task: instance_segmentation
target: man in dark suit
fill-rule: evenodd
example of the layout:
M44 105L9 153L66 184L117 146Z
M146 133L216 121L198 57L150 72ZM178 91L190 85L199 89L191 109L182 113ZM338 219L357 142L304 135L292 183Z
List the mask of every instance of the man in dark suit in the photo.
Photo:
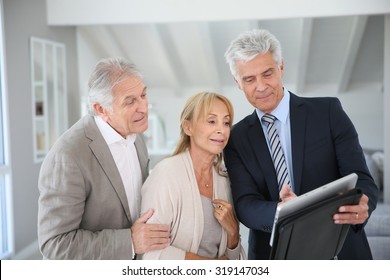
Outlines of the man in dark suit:
M38 217L38 237L40 249L45 259L134 259L136 254L142 254L148 251L165 248L169 243L169 225L145 224L153 214L153 209L140 216L140 189L148 174L148 153L142 134L148 128L148 101L146 89L141 76L133 64L121 58L112 58L99 61L89 80L89 114L83 117L58 139L47 155L41 167L38 185L40 191Z
M248 101L255 107L255 111L234 126L227 146L224 151L226 165L231 181L234 203L239 220L250 229L248 252L249 259L268 259L270 254L270 237L277 205L353 172L358 175L357 188L361 188L364 193L358 205L346 205L341 207L333 217L335 224L352 224L338 259L372 259L370 248L364 231L364 227L377 202L378 190L368 170L355 128L337 98L302 98L288 91L282 84L284 68L280 43L272 34L265 30L253 30L242 34L230 43L225 56L237 85L245 94ZM268 125L262 118L266 115L275 118L276 132L280 139L279 150L274 152L275 139L268 136Z

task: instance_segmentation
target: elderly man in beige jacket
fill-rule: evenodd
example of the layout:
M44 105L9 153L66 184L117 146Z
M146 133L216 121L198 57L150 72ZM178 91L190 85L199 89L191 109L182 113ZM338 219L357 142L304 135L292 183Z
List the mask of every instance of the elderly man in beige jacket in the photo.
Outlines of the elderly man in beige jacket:
M148 153L142 134L148 127L148 101L145 86L138 71L132 63L119 59L106 59L99 62L91 76L89 84L89 107L90 115L85 116L60 137L46 156L41 168L38 185L40 193L38 219L38 238L41 251L45 259L134 259L136 254L141 254L153 249L164 249L169 243L168 225L145 224L153 214L152 209L140 217L140 189L148 174Z

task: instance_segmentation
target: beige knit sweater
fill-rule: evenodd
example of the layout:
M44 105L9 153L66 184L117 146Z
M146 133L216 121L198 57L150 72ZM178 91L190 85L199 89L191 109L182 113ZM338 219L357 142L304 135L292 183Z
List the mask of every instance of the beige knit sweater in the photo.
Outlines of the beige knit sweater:
M138 259L163 259L168 260L179 259L184 259L186 252L197 253L204 231L204 221L203 210L199 191L190 154L188 150L181 154L167 158L157 164L145 182L142 188L142 192L141 213L145 213L148 209L152 208L156 211L147 223L169 224L171 231L171 245L162 250L152 251L139 256ZM222 199L232 203L230 187L230 183L229 178L219 175L215 169L213 171L213 199ZM230 259L238 259L241 248L240 242L235 249L231 250L226 247L227 243L227 233L223 229L218 254L219 257L225 255Z

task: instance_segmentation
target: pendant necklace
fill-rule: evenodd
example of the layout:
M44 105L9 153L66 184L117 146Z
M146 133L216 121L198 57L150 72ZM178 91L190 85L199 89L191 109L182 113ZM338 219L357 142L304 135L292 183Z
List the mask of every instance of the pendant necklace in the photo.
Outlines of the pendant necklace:
M210 187L209 183L207 183L201 175L202 174L198 174L200 173L194 168L196 175L198 175L198 176L203 183L206 188L209 188Z

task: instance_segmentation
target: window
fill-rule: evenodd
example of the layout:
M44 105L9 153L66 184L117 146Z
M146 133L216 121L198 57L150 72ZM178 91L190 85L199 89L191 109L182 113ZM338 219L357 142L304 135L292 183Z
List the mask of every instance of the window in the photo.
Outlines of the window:
M65 45L61 43L39 38L32 37L30 41L31 49L31 67L33 111L33 128L34 162L41 162L55 141L67 128L67 106L65 66Z
M8 124L7 114L6 89L4 71L4 58L5 56L3 50L4 42L3 38L4 34L2 21L0 21L0 28L1 32L0 41L0 220L1 224L0 233L0 260L9 257L13 252L13 230L11 220L12 222L12 216L11 177L11 171L9 161L9 149L7 135L9 136L7 122ZM1 4L1 15L3 12Z

